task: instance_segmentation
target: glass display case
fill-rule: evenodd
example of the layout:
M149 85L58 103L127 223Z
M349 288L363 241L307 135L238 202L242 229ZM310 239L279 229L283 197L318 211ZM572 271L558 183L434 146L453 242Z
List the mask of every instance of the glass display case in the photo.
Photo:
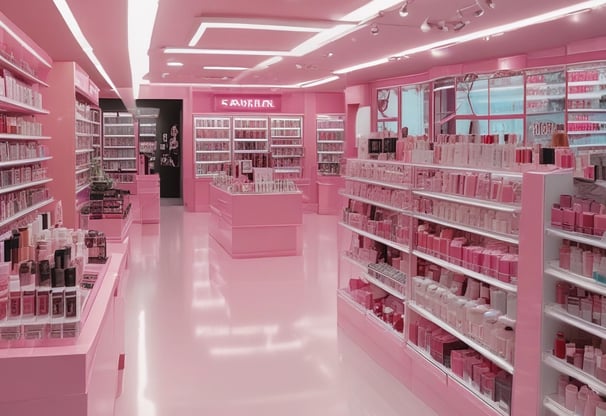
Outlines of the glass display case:
M429 118L430 114L429 105L429 84L417 84L419 85L406 86L401 89L401 127L408 129L408 134L415 136L429 134Z
M537 144L546 145L551 143L551 136L559 127L564 125L565 115L566 79L564 69L528 73L526 79L526 112L527 116L526 139L528 145Z
M302 127L302 117L270 117L270 124L271 126L270 131L271 141L270 145L271 153L271 166L274 170L274 175L276 179L292 179L301 178L303 174L303 157L304 153Z
M343 157L345 141L344 130L344 117L336 115L318 116L316 123L317 149L317 170L320 175L339 175L341 161Z
M229 171L231 163L231 118L227 117L199 116L194 116L194 141L195 163L195 171L196 177L201 177Z

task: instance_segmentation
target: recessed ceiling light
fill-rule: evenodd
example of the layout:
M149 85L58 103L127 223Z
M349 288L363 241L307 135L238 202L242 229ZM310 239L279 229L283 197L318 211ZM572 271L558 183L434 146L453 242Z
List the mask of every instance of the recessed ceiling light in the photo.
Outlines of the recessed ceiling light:
M178 67L182 67L184 63L180 62L170 61L172 62L167 62L167 66Z
M243 71L248 69L250 69L246 67L230 66L203 66L203 69L208 70L215 70L234 71Z

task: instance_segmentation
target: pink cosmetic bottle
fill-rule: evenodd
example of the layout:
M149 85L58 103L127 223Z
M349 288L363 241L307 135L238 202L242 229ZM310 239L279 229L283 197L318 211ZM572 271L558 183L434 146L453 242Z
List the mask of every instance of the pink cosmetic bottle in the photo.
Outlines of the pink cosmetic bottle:
M576 404L578 395L578 387L572 384L568 384L566 387L565 396L565 407L572 412L574 412L576 408Z

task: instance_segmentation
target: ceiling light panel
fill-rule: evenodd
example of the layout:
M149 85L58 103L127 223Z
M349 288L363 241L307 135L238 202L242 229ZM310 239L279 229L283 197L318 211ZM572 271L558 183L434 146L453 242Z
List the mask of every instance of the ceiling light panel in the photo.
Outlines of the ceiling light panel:
M206 70L214 70L233 71L243 71L248 69L250 69L246 67L230 66L204 66L203 69Z

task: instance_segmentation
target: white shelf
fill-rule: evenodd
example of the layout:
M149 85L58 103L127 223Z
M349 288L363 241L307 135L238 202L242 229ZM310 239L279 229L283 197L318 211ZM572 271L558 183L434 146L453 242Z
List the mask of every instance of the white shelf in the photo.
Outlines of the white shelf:
M114 157L116 158L110 157L103 157L103 160L112 161L126 161L135 160L138 158L134 157Z
M317 151L318 154L343 154L343 151Z
M527 113L527 117L532 116L548 115L559 114L564 114L564 109L557 111L533 111L532 109L528 109L526 115Z
M587 86L602 85L606 85L606 80L590 80L586 81L570 81L568 82L568 86Z
M271 137L277 139L286 139L297 140L301 140L301 136L285 135L276 135L272 134Z
M154 133L139 133L139 136L142 137L156 137L156 134Z
M515 236L499 233L484 229L449 221L430 215L415 213L413 213L413 216L418 219L435 223L459 229L465 231L491 238L497 240L517 245L519 244L519 238Z
M412 185L402 184L394 184L371 179L362 178L358 177L344 176L345 181L346 180L375 185L394 189L405 190L410 190ZM339 163L337 162L325 162L328 163Z
M463 204L485 208L492 209L497 211L515 213L519 212L521 209L521 205L508 204L491 201L472 198L456 195L446 194L437 192L421 191L413 191L414 194L417 195L435 199Z
M89 166L84 168L76 169L75 173L76 175L90 171L91 168L89 163Z
M568 120L567 123L570 124L584 124L586 123L599 124L603 125L606 124L606 121L600 120Z
M276 173L298 173L301 171L301 167L275 167L277 168L273 168Z
M245 139L239 138L237 139L233 139L234 142L266 142L269 140L267 139L260 138L250 139Z
M75 154L83 154L90 153L94 152L94 148L88 148L84 149L77 149L75 150Z
M410 253L410 249L409 247L375 235L366 231L361 230L348 224L339 221L339 225L351 231L360 235L364 236L400 251L406 253Z
M510 374L514 373L513 365L495 353L489 350L482 345L463 334L425 309L417 305L412 301L407 302L407 306L416 313L435 324L456 337L488 359Z
M565 82L557 83L553 83L542 81L544 82L536 82L526 83L526 90L531 89L535 87L552 87L550 88L557 87L565 87L566 83Z
M362 197L352 195L342 191L340 191L339 194L347 198L365 203L375 206L379 207L406 215L412 216L414 214L409 210L394 207L389 205L378 202Z
M322 144L343 144L344 142L344 140L317 140L317 143Z
M544 311L546 315L565 323L573 326L603 339L606 339L606 328L583 319L569 313L558 304L545 305Z
M289 144L285 145L271 144L271 147L280 148L302 148L305 147L301 144Z
M232 140L228 138L196 138L196 141L199 142L229 142Z
M229 160L220 160L218 161L196 161L196 164L218 164L228 163L232 162Z
M45 115L50 113L49 111L44 109L28 105L7 97L5 96L0 96L0 109L6 110L2 112L16 112L24 114L30 114Z
M76 117L76 121L84 122L93 125L100 125L101 123L96 121L90 120L83 117L77 115Z
M606 108L571 108L567 109L568 114L569 113L586 113L584 112L591 113L591 112L598 113L602 113L606 112Z
M52 178L48 178L42 180L34 181L11 186L5 187L0 188L0 194L5 194L16 191L33 187L42 185L48 183L52 182Z
M437 368L445 373L450 379L466 389L469 393L483 402L494 411L503 416L509 416L509 414L499 407L497 403L489 399L458 376L450 369L438 362L426 351L409 341L406 346L421 356Z
M90 183L87 183L78 187L76 187L76 189L75 193L78 194L86 189L90 187Z
M589 235L580 233L572 232L554 228L548 227L546 229L547 235L549 235L589 245L603 249L606 249L606 240L598 236Z
M134 127L134 124L132 123L104 123L104 127Z
M38 78L34 75L28 72L11 61L2 55L0 55L0 63L5 67L18 76L27 80L32 83L41 85L48 88L48 84L44 82Z
M49 140L52 138L49 136L44 136L26 135L16 134L0 133L0 139L11 140L37 141L42 140Z
M7 218L4 220L0 221L0 227L6 226L12 222L19 219L48 205L55 201L51 198L47 200L34 205L19 212L12 216Z
M344 131L344 128L317 128L317 131L320 132L340 132Z
M109 146L107 145L103 147L107 149L134 149L134 146Z
M362 264L351 258L345 255L342 255L342 258L358 267L363 270L363 279L382 289L386 292L404 301L406 296L402 293L380 281L372 276L368 274L368 267L366 267Z
M543 403L544 407L553 413L558 416L575 416L575 412L567 409L554 398L548 396L544 398Z
M522 172L516 171L501 171L488 168L477 168L461 166L447 166L435 164L413 163L406 163L399 161L373 161L372 162L383 164L387 164L387 163L395 165L434 169L443 171L448 170L469 172L486 173L496 176L519 178L521 179L523 175ZM354 159L352 160L366 161L367 160Z
M596 99L600 98L605 95L606 95L606 90L600 90L602 91L597 91L582 93L569 93L567 97L569 99L567 100L586 99Z
M39 163L50 160L53 158L49 156L50 157L44 157L28 159L22 159L11 161L0 162L0 168L1 168L26 165L31 164Z
M104 133L104 137L114 137L125 138L123 137L130 138L135 138L134 134L114 134Z
M595 281L591 278L570 272L570 271L563 269L559 267L559 261L554 261L548 262L544 272L548 275L595 293L606 297L606 284L602 284Z
M234 127L234 130L249 131L266 131L267 129L267 127L254 127L256 128L250 127Z
M197 126L196 125L195 130L228 130L231 128L229 127L203 127Z
M237 154L267 154L270 152L267 150L234 150L233 152Z
M230 150L199 150L195 152L198 154L221 154L230 153Z
M556 94L554 95L527 95L526 97L526 101L542 101L552 99L563 99L567 96L564 94Z
M432 255L427 254L417 250L413 250L413 255L426 260L453 272L465 275L493 286L513 293L517 292L517 286L509 283L504 282L492 277L471 270L464 267L453 264L445 260L440 259Z
M303 155L278 155L272 154L272 158L303 158Z
M568 363L564 360L557 358L550 352L545 352L543 355L543 360L546 365L560 372L576 379L580 382L586 384L587 386L601 395L606 395L606 384L594 377L586 373L580 369Z
M597 130L585 131L570 131L570 130L566 133L569 135L606 135L606 130L601 131Z

